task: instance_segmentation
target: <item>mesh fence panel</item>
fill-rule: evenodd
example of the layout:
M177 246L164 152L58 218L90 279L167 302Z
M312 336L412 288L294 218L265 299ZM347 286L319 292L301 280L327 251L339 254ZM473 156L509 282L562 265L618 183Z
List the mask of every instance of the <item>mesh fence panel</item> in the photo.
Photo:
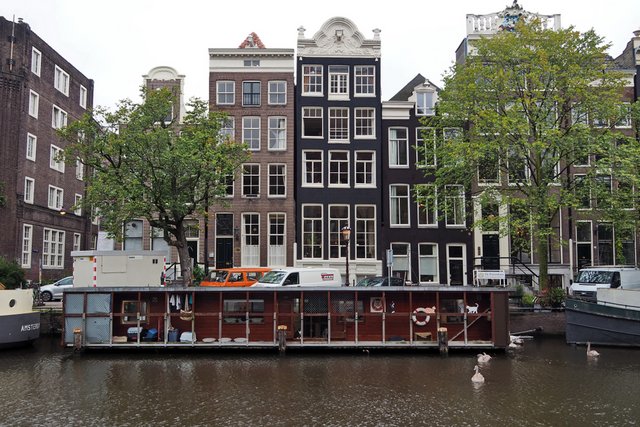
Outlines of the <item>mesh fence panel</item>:
M86 319L86 336L85 338L87 343L108 343L110 340L110 319L107 317L94 317Z
M84 309L84 294L65 294L65 314L82 314Z
M73 329L82 327L82 318L65 318L64 336L64 340L65 344L73 344L74 340Z
M312 294L310 295L305 295L304 302L304 312L312 314L315 313L327 313L327 299L326 295L320 294L316 295Z
M104 313L109 313L111 310L111 294L103 294L87 294L87 314Z

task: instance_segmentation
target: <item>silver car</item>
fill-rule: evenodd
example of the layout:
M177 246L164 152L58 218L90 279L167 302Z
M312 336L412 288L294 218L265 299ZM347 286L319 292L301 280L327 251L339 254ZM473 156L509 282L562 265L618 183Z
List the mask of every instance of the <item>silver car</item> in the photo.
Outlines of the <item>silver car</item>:
M40 288L40 293L42 301L46 302L51 301L57 299L62 299L64 290L67 288L73 287L73 276L68 276L51 284L42 286Z

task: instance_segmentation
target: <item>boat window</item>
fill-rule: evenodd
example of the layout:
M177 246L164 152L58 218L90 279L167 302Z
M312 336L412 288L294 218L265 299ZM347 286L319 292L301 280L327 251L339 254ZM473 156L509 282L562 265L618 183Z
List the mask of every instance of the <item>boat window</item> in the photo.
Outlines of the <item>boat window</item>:
M229 299L224 301L223 310L223 321L228 324L243 323L246 321L246 314L249 313L250 323L264 323L264 299L253 299L249 300L241 299Z
M354 301L352 300L332 300L332 305L333 311L337 316L337 322L345 322L343 321L351 322L355 322ZM358 300L355 305L358 315L358 322L364 322L364 300Z
M577 282L581 284L611 284L613 275L614 272L608 271L586 270L582 270L579 274ZM619 279L619 272L618 274L618 281Z
M122 324L137 324L138 320L142 323L146 323L147 317L147 303L143 301L122 301Z

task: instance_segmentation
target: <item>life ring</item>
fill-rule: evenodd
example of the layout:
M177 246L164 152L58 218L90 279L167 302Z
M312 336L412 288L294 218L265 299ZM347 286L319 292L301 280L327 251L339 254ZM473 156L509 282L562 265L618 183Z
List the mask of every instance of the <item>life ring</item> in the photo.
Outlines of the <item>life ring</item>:
M412 315L412 319L414 323L418 326L423 326L427 324L430 320L430 316L431 315L427 314L427 309L420 307L414 310ZM425 320L423 321L418 320L418 317L417 317L419 313L425 314Z

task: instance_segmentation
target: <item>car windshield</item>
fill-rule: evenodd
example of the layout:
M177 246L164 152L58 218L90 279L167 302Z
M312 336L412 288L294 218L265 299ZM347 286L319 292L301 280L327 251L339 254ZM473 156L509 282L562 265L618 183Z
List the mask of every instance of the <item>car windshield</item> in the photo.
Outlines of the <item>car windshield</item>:
M611 284L613 273L614 272L608 271L581 270L579 274L577 282L581 284Z
M267 283L272 284L279 283L283 280L282 279L286 274L286 272L282 271L271 271L267 273L258 281L261 283Z
M222 270L215 270L210 273L209 281L214 282L221 282L219 283L225 282L226 278L228 274L228 271Z

